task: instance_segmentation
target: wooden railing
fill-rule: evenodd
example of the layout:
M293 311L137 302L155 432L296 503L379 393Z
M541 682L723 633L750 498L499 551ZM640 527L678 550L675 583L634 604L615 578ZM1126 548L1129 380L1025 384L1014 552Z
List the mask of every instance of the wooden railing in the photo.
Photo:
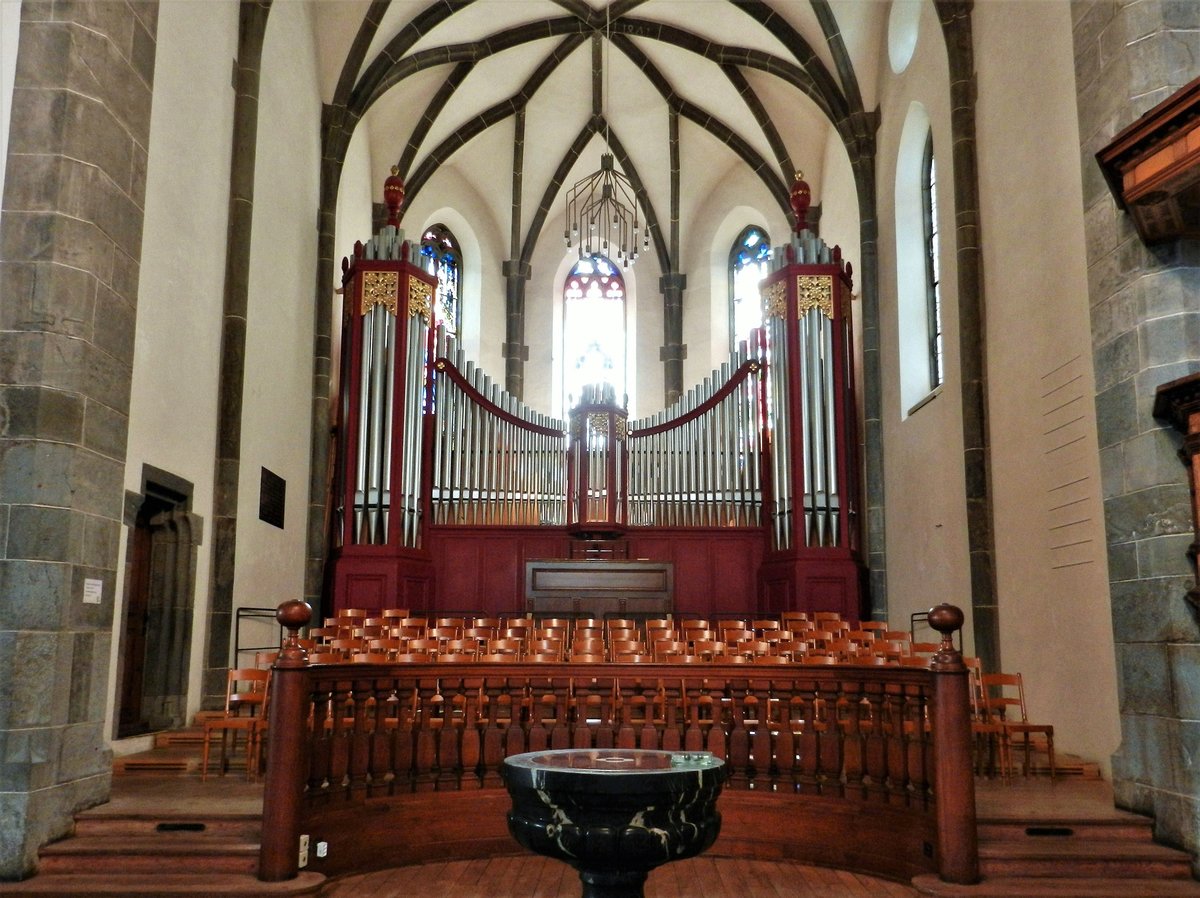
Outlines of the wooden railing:
M856 817L874 807L935 833L926 863L950 882L973 882L977 876L967 674L948 637L962 617L958 609L940 605L930 616L946 638L930 669L850 666L756 665L418 663L311 665L294 637L309 614L304 603L286 603L277 616L290 631L273 673L260 879L275 881L296 876L300 834L315 841L336 828L338 838L351 842L346 826L380 827L383 815L420 793L497 792L503 758L520 752L562 748L621 747L713 752L728 763L728 791L811 797L825 809L848 807ZM387 859L372 856L371 863L387 867ZM837 838L856 838L852 827Z

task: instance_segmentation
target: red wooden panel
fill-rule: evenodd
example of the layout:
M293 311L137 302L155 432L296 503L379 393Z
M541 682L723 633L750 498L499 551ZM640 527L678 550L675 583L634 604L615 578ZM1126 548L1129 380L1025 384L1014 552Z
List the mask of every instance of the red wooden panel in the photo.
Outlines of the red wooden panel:
M492 538L483 542L477 578L480 586L477 596L477 605L490 615L520 611L523 607L524 573L522 542L519 538L509 537L505 538Z

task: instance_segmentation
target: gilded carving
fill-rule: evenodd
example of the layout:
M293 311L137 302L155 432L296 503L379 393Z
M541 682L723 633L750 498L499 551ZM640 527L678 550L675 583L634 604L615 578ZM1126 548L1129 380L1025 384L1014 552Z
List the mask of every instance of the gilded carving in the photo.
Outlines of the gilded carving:
M366 315L375 305L384 305L390 314L395 315L397 311L399 283L397 271L365 271L362 276L362 293L361 314Z
M828 318L833 318L833 277L829 275L798 275L796 283L798 316L802 316L813 308L817 308Z
M615 439L618 441L623 441L626 439L628 432L628 424L627 419L618 416L615 420Z
M588 426L590 433L599 436L608 436L608 413L592 413L588 415Z
M764 295L764 299L767 317L784 317L786 313L786 283L781 280L767 286Z
M433 289L430 285L410 274L408 283L409 297L408 307L410 316L420 315L429 327L432 323L432 311Z

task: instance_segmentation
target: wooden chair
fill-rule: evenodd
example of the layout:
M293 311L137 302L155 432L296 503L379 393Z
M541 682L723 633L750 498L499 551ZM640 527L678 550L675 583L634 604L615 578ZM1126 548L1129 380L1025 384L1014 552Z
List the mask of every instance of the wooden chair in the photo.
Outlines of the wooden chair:
M1010 773L1009 743L1005 736L1002 722L994 718L984 695L981 662L978 657L966 656L963 661L968 670L970 679L971 721L975 757L974 766L977 773L985 773L990 776L998 770L1006 783Z
M623 663L654 663L655 659L653 655L639 652L621 652L616 655L614 660Z
M580 653L573 653L568 660L572 663L603 663L606 659L604 653L597 653L584 652Z
M224 775L228 766L227 733L233 733L233 752L237 747L237 737L239 733L245 734L247 778L257 778L261 736L265 732L270 671L254 668L236 668L228 671L224 710L222 716L205 719L202 752L202 781L207 778L211 741L214 733L220 733L221 740L220 763L220 774Z
M310 664L336 664L345 663L346 659L344 654L340 652L322 651L313 651L309 653L308 658Z
M1038 734L1042 735L1052 782L1056 774L1056 766L1053 741L1054 731L1053 724L1029 723L1025 701L1022 676L1018 673L981 673L980 684L984 702L992 717L1002 725L1004 738L1009 745L1010 761L1012 736L1022 736L1024 752L1023 775L1028 777L1031 767L1031 735Z

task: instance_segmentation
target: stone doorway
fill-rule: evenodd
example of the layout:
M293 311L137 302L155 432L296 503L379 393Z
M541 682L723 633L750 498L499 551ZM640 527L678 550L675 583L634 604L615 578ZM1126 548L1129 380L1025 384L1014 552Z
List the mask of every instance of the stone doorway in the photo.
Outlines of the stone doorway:
M124 738L182 726L185 722L192 635L197 550L201 540L201 519L190 512L191 485L163 472L147 472L141 496L129 496L133 510L127 555L125 607L120 634L120 684L118 693L117 738Z

